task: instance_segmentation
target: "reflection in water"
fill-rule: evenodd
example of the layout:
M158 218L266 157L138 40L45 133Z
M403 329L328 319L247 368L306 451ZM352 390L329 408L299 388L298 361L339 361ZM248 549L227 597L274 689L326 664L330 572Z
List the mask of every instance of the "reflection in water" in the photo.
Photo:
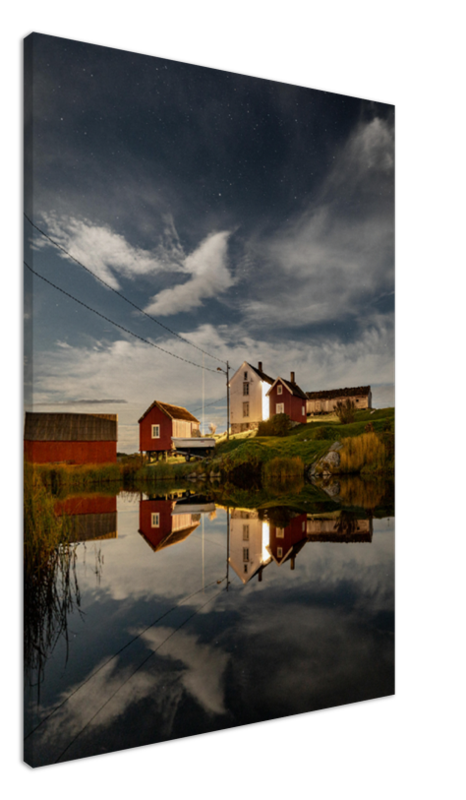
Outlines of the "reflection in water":
M80 595L84 617L62 592L62 627L57 626L51 640L55 658L42 662L43 682L39 702L25 691L26 761L36 766L112 751L393 693L393 533L390 519L381 523L374 511L334 501L313 487L304 486L298 495L260 497L241 490L241 505L183 491L100 498L96 495L54 500L56 519L68 527L74 544L67 544L69 556L68 587L75 574L75 597ZM85 565L85 543L94 537L99 538L101 580L98 584ZM32 601L25 604L26 616L37 626L37 618L51 632L54 622L45 605L35 610ZM69 660L63 658L68 640ZM235 580L228 581L228 568Z

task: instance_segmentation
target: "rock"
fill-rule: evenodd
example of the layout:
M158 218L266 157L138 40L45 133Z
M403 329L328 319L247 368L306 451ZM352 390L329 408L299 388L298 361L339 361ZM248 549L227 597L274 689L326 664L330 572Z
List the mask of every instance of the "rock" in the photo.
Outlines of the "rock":
M343 446L338 440L331 445L329 452L340 450Z
M323 467L338 468L340 465L340 457L339 453L334 450L330 450L330 452L324 457L323 462Z

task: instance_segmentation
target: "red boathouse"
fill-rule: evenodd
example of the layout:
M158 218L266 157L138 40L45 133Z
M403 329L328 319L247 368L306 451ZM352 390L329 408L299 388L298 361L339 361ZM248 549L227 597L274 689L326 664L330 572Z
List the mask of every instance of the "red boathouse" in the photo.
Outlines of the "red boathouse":
M158 459L160 453L169 453L173 451L172 437L189 438L199 434L200 421L184 408L155 400L138 421L139 423L140 452L145 453L151 458L154 453Z
M26 412L24 443L24 460L35 463L99 464L104 463L117 463L117 415L106 414L49 413Z

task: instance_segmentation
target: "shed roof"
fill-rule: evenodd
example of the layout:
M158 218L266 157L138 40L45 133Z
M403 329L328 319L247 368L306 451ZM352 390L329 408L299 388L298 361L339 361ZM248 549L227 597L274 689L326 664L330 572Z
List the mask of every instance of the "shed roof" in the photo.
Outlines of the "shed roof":
M55 413L26 412L24 437L25 441L117 441L117 425L118 415L112 414Z
M361 396L367 396L370 392L370 386L347 388L332 390L327 390L311 392L306 393L308 399L331 399L340 397Z
M170 418L172 419L190 421L199 423L198 419L186 409L182 407L170 404L160 402L155 400L147 409L138 421L140 423L154 407L158 408Z

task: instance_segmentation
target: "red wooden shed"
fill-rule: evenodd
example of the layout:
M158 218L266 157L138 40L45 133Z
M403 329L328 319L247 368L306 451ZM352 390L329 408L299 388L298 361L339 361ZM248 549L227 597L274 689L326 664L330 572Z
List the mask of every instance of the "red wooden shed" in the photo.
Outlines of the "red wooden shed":
M267 393L269 400L269 413L270 417L282 413L287 414L291 420L300 423L304 423L307 421L306 414L306 406L307 396L299 386L295 383L295 373L291 372L290 381L280 377L277 378Z
M190 438L198 432L200 423L187 409L155 400L138 420L139 424L140 452L147 453L150 457L154 454L167 453L173 451L172 437Z
M36 463L63 463L74 464L97 463L117 463L117 415L107 414L49 413L27 412L25 422L24 445L24 459Z

